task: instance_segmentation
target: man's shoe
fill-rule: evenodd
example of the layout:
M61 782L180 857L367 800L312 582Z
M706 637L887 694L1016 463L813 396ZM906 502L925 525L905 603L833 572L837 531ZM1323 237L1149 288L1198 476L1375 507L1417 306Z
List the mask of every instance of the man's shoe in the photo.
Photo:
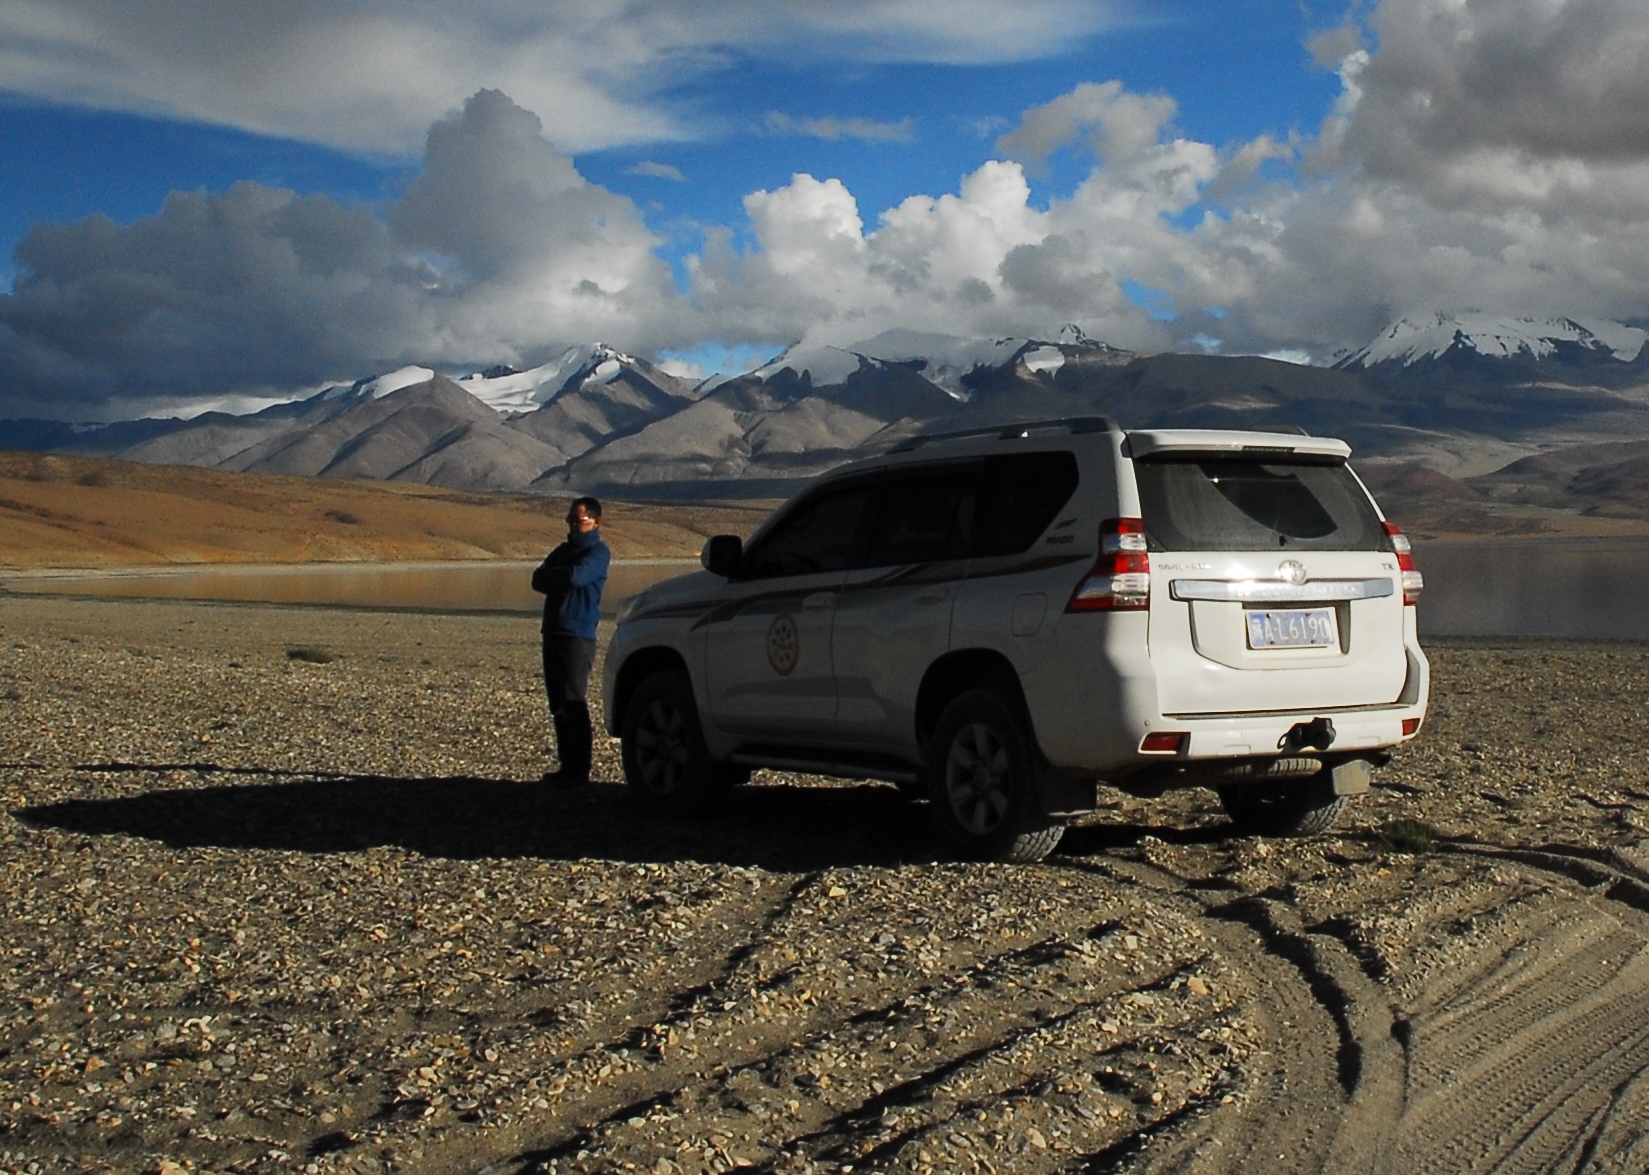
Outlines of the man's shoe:
M589 776L587 772L570 772L563 769L553 772L546 772L541 777L541 784L545 786L560 789L571 789L587 786L589 782Z

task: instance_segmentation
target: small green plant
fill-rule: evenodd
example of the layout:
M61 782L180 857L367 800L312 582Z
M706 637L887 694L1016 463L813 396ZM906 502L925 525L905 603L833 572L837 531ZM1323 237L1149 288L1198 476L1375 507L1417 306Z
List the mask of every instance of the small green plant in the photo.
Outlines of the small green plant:
M295 647L286 649L286 655L289 661L301 662L312 664L328 664L338 659L337 655L322 649L311 647Z
M1421 854L1429 851L1438 839L1438 833L1435 828L1421 821L1402 819L1387 822L1379 831L1380 840L1388 850L1400 853Z

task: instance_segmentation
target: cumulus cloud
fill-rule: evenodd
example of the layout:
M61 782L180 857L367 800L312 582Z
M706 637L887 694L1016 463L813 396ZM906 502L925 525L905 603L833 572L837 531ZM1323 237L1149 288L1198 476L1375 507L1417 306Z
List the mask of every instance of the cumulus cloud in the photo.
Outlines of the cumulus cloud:
M1067 316L1122 345L1196 348L1216 340L1225 351L1327 356L1365 341L1399 315L1471 308L1532 315L1573 314L1637 320L1649 315L1649 131L1638 112L1649 107L1649 6L1617 0L1383 0L1365 31L1348 25L1312 38L1311 50L1342 80L1342 93L1313 139L1260 137L1220 148L1177 133L1171 96L1133 93L1116 81L1087 83L1028 111L996 143L1002 159L969 176L958 195L908 198L834 253L820 252L793 272L809 274L806 297L788 298L767 247L784 239L770 212L758 235L762 249L742 258L706 249L707 287L729 306L760 291L756 317L791 316L825 341L844 341L871 321L926 329L1035 331ZM1024 170L1073 145L1093 154L1093 167L1076 190L1034 209L1024 188ZM1156 324L1123 294L1132 283L1164 294L1176 317Z
M881 215L877 227L867 233L854 196L838 181L797 174L783 189L753 193L745 202L758 247L742 255L734 252L725 237L712 238L694 263L692 301L698 320L725 328L735 324L768 338L839 344L855 342L893 326L936 332L990 335L1044 333L1075 317L1096 334L1129 346L1161 347L1169 341L1155 322L1121 295L1118 276L1109 263L1119 243L1073 225L1071 240L1061 236L1070 212L1065 205L1048 212L1034 209L1022 166L1013 161L992 161L964 179L958 194L910 197Z
M1384 0L1371 18L1371 51L1356 37L1340 34L1313 47L1345 52L1337 65L1345 91L1305 158L1304 183L1257 198L1249 213L1203 235L1252 294L1227 302L1234 315L1221 327L1250 339L1308 348L1318 355L1372 333L1397 315L1468 308L1532 315L1571 314L1630 319L1649 315L1649 133L1639 113L1649 102L1649 7L1624 0Z
M1005 156L1039 167L1057 149L1084 140L1096 155L1111 161L1125 161L1154 146L1177 110L1177 102L1165 95L1140 95L1127 92L1119 81L1080 84L1071 92L1026 112L1017 128L997 139L997 150Z
M5 391L54 397L56 414L85 414L109 403L299 388L408 363L525 362L559 340L604 337L631 343L674 293L667 266L654 252L657 242L629 200L588 182L542 136L537 118L495 91L482 91L429 131L424 171L385 219L317 197L241 182L222 194L174 193L158 214L123 228L103 217L36 228L18 248L14 293L0 299L0 368L10 376Z
M894 122L880 122L865 118L796 118L778 111L769 111L762 124L769 133L785 136L805 136L831 141L847 138L871 142L911 142L915 137L913 119L907 118Z
M941 6L917 0L732 0L687 6L668 0L432 0L410 5L388 0L284 0L279 5L253 0L76 0L0 0L0 90L102 108L172 116L357 150L398 153L414 150L431 121L481 87L500 88L547 120L550 139L568 151L692 135L675 115L652 104L647 97L734 55L794 59L982 63L1027 60L1059 53L1110 22L1109 4L1092 0L1023 0L1009 7L989 0L957 0Z
M946 192L867 210L839 178L802 174L744 199L744 223L710 229L678 289L642 216L628 200L585 180L526 108L494 91L479 92L428 131L423 172L383 216L248 183L219 194L175 194L159 214L124 229L102 218L36 229L18 250L15 294L0 298L0 367L19 386L77 399L84 413L111 397L213 396L305 387L410 363L519 366L558 343L605 339L631 349L692 357L708 339L725 348L778 348L798 340L847 344L895 327L959 334L1043 334L1070 320L1118 346L1317 356L1365 343L1396 315L1455 309L1630 319L1649 317L1649 133L1632 116L1649 102L1649 7L1606 0L1383 0L1366 30L1340 29L1314 39L1311 49L1341 76L1342 92L1315 135L1214 146L1176 131L1173 98L1095 81L1026 111L998 140L999 153ZM1091 168L1076 189L1033 203L1026 171L1072 145L1092 153ZM1127 296L1142 286L1174 314L1159 322ZM861 9L825 6L819 19L851 20Z
M1649 108L1649 8L1636 0L1506 0L1459 3L1437 0L1386 0L1375 15L1374 28L1380 48L1357 78L1361 94L1344 140L1344 150L1359 159L1369 174L1401 184L1436 204L1494 211L1520 207L1544 216L1622 215L1637 218L1649 213L1649 124L1641 112Z

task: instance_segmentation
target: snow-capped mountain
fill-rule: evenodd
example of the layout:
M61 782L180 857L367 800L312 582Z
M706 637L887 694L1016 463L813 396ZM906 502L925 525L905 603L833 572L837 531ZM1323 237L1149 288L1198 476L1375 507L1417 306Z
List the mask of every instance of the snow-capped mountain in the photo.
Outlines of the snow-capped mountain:
M861 371L896 366L912 371L960 402L970 401L980 383L1021 363L1027 372L1052 377L1070 357L1112 363L1126 362L1133 354L1090 339L1075 325L1066 325L1050 340L1017 337L969 338L901 329L888 330L869 339L843 347L798 344L750 374L766 383L786 371L807 379L815 388L847 383L849 377Z
M466 375L457 381L461 387L496 411L506 414L531 412L543 407L563 393L580 387L604 385L630 372L640 374L643 379L674 394L686 394L692 386L661 371L648 362L629 355L605 343L569 347L554 359L525 371L502 367ZM425 380L434 374L426 371Z
M50 421L0 421L0 446L269 473L384 478L460 488L594 493L643 498L728 494L765 497L786 494L813 474L911 435L1052 418L1109 414L1130 427L1252 428L1291 425L1348 439L1361 455L1470 448L1476 441L1535 446L1554 429L1581 438L1649 437L1649 331L1604 321L1439 314L1402 320L1332 369L1247 356L1170 353L1142 356L1117 349L1069 327L1045 336L970 338L893 329L845 346L798 344L752 372L693 384L603 342L570 347L526 371L499 366L456 379L414 364L245 415L214 411L186 420L138 420L85 429Z
M1528 318L1477 313L1436 313L1426 316L1400 319L1387 327L1374 341L1337 363L1341 369L1388 370L1463 359L1576 362L1631 363L1643 356L1649 332L1609 320L1582 318Z

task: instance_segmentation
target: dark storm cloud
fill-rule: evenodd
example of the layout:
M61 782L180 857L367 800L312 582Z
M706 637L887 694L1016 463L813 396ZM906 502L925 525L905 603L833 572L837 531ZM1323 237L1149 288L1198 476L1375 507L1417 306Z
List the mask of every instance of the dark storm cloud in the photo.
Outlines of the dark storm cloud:
M670 287L668 273L630 200L585 182L568 160L542 139L537 118L495 91L483 91L430 131L424 172L385 220L326 198L241 182L222 194L174 193L157 215L123 227L99 215L71 225L39 225L18 248L14 293L0 298L0 368L9 378L0 395L35 397L92 404L109 399L183 399L232 391L290 389L409 361L495 360L547 345L557 327L573 337L628 331Z
M1373 175L1418 185L1441 200L1529 201L1537 205L1621 206L1649 200L1617 189L1645 178L1636 170L1649 156L1649 4L1630 0L1386 0L1373 21L1379 49L1356 78L1361 95L1344 144Z

